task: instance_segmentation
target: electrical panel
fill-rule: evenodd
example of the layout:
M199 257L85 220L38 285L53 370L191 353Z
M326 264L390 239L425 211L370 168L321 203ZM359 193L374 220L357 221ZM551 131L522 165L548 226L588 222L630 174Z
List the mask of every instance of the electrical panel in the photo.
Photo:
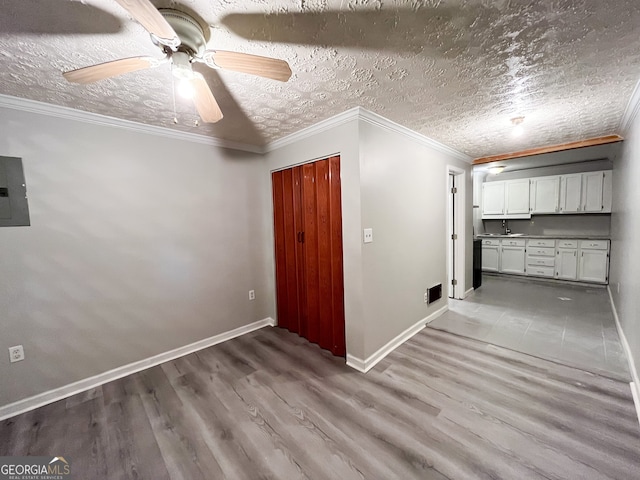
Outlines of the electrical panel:
M29 226L30 222L26 191L26 186L21 158L9 157L0 156L0 227L7 226Z

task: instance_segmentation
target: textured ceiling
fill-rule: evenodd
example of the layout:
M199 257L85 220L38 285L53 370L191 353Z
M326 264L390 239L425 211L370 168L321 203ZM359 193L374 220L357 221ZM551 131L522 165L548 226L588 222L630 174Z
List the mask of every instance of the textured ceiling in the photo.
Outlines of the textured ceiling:
M593 0L522 2L514 0L376 0L152 0L155 5L196 12L211 29L209 47L283 58L290 63L294 76L286 83L201 67L226 117L219 124L194 126L196 113L189 101L177 98L178 125L173 125L172 81L168 65L83 86L66 83L59 72L123 57L142 55L162 56L145 31L114 0L3 0L0 18L0 93L51 103L135 121L257 145L261 145L359 105L474 157L616 133L622 114L640 74L640 3L635 0ZM525 134L514 138L509 118L525 115Z

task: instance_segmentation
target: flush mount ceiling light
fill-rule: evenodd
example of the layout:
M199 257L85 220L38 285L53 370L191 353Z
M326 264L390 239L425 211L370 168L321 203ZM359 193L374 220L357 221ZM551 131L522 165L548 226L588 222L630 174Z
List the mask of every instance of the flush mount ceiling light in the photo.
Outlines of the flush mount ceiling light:
M494 166L496 167L492 167L488 170L490 174L496 175L501 173L505 168L504 166Z
M522 135L523 131L524 131L522 125L523 122L525 117L523 116L518 116L520 117L515 117L510 119L511 122L514 127L512 134L517 137L518 136Z

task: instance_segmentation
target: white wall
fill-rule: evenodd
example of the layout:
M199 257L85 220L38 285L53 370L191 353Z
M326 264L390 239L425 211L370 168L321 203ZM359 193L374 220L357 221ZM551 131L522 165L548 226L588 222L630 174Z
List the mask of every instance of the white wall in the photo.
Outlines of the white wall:
M613 163L613 206L611 220L610 288L621 324L635 361L636 370L640 372L640 311L639 307L640 277L640 190L638 186L640 178L640 116L636 116L629 130L625 135L622 153Z
M346 346L348 353L363 358L365 324L362 285L361 201L360 194L360 160L358 148L359 124L356 117L344 123L327 129L276 149L267 154L264 175L269 183L269 191L265 193L263 215L269 222L264 249L264 253L270 260L270 285L271 291L270 316L276 318L274 249L273 238L273 207L272 202L270 172L290 166L328 157L336 153L340 155L342 199L343 251L344 285L345 295L345 324Z
M263 246L271 239L260 207L270 186L264 176L263 160L258 156L159 136L0 108L0 155L23 157L31 217L31 227L0 227L0 406L268 317L272 311L270 263L265 261ZM22 343L27 360L10 365L7 347ZM249 303L247 290L256 289L258 299Z
M448 190L447 164L463 169L466 188L465 206L466 256L465 290L472 288L472 196L471 165L404 135L365 121L360 121L360 136L362 219L362 228L373 228L374 243L363 245L362 257L365 313L366 325L365 354L362 358L367 358L396 336L446 304L448 279L447 264L447 207ZM426 289L438 283L443 284L443 298L427 307L422 297Z
M446 294L446 210L447 164L464 169L467 188L466 211L467 236L466 289L472 287L471 184L470 165L440 152L408 137L354 117L353 119L334 127L307 135L267 154L267 172L329 156L338 152L341 159L342 208L345 291L345 320L347 353L363 361L400 333L445 304L445 298L427 308L423 301L424 289L442 282ZM276 316L273 228L270 224L266 253L271 259L273 293L272 318ZM374 242L363 246L362 231L366 227L374 228ZM271 194L265 198L265 216L273 219Z

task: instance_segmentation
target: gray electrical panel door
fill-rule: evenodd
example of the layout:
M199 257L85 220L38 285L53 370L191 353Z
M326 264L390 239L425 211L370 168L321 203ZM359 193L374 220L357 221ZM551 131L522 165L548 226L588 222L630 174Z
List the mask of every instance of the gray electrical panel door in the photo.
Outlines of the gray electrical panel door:
M30 222L26 191L26 185L24 177L22 162L20 158L0 156L0 227L5 226L29 226Z

